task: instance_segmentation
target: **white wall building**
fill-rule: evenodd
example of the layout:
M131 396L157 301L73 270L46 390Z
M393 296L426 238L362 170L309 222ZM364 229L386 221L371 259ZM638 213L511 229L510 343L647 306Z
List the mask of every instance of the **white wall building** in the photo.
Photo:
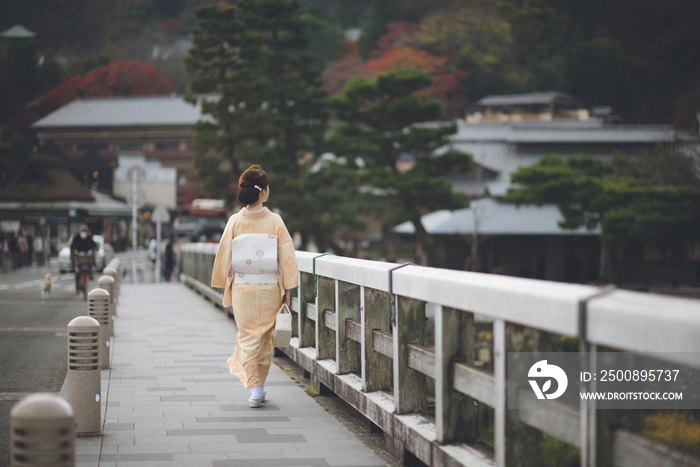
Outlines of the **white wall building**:
M127 175L132 167L140 167L144 170L145 176L139 186L141 201L146 204L161 205L174 210L177 206L177 169L162 167L160 161L147 161L143 155L131 154L119 154L118 159L118 165L114 171L113 189L114 195L129 200L132 192L132 182Z

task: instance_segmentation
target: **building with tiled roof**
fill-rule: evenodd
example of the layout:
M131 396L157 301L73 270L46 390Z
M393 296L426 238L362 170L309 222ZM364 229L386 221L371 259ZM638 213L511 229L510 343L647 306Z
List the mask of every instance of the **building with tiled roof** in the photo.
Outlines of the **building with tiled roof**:
M458 123L458 132L450 137L450 148L472 154L479 169L473 174L450 177L456 189L471 196L493 195L500 194L510 182L510 174L522 166L532 165L545 155L552 154L563 155L587 155L607 159L617 152L633 156L659 144L671 146L681 151L692 153L700 147L700 139L697 134L679 130L669 125L609 125L597 120L579 121L480 123L467 123L462 121Z
M422 216L423 226L429 234L435 236L439 257L433 265L457 269L474 268L481 271L536 278L574 282L588 282L596 280L600 247L598 239L600 231L566 230L557 225L562 219L558 208L553 205L519 207L499 201L511 185L511 174L519 168L534 164L546 155L585 155L607 159L618 153L634 156L661 144L700 158L700 137L697 132L679 130L669 125L633 125L609 124L607 118L590 118L588 112L573 108L571 97L555 93L534 93L525 95L490 96L481 100L479 104L490 109L486 114L459 121L457 133L451 136L449 145L436 152L458 150L472 155L478 169L468 174L453 174L448 177L455 189L473 199L482 197L468 208L455 211L438 211ZM663 282L664 267L659 265L659 252L649 245L639 255L639 267L629 274L641 283ZM698 258L684 262L678 275L684 283L700 284L700 254ZM395 233L410 236L414 234L414 226L407 222L396 227ZM478 245L478 266L472 261L475 240Z
M16 231L21 230L37 238L49 234L54 247L67 240L80 224L86 223L94 233L102 234L110 243L126 233L120 231L119 224L124 223L131 217L131 208L124 203L108 195L87 187L84 183L77 179L62 158L56 156L36 155L29 159L16 177L0 190L0 226L3 231Z
M190 149L193 136L192 125L203 118L198 107L184 101L182 96L152 96L85 98L77 99L32 124L42 147L49 148L62 153L78 167L90 174L92 165L100 163L113 169L101 171L100 187L111 190L112 171L117 165L119 154L142 154L146 159L159 161L163 167L177 169L178 203L187 203L200 195L199 186L193 167L194 152Z

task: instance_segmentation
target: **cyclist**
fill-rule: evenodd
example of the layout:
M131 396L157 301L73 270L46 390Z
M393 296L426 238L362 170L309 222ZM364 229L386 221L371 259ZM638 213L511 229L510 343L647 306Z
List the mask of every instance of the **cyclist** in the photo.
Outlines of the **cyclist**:
M78 233L72 240L70 248L71 249L71 258L74 252L88 252L92 251L96 254L98 247L94 241L87 225L83 224L79 228ZM78 295L79 291L81 272L74 262L75 282L75 295ZM89 271L90 276L92 276L92 266L90 266Z

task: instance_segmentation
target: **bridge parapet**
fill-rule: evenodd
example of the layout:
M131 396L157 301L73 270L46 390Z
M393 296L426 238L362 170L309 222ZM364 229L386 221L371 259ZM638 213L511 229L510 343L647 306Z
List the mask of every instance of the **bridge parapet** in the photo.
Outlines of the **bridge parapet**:
M357 259L297 251L301 277L292 302L293 336L289 348L281 349L307 371L317 389L333 391L384 431L390 449L401 459L407 452L429 465L502 466L545 466L552 450L580 456L582 466L609 465L623 466L700 465L700 461L679 449L641 435L645 410L597 410L595 401L582 401L578 408L551 400L553 410L539 410L532 390L508 391L508 352L579 351L582 371L595 370L597 352L622 351L637 354L666 354L666 361L691 370L700 370L700 301L696 300L554 282ZM222 293L208 287L216 244L186 244L181 247L181 280L218 305ZM516 398L520 409L508 409L509 398Z

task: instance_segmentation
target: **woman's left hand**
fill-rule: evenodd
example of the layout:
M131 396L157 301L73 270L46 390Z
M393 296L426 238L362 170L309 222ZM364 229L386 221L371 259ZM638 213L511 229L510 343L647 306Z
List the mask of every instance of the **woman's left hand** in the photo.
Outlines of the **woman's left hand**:
M284 296L283 303L289 307L291 304L291 290L287 289L286 291L285 289L285 294Z

